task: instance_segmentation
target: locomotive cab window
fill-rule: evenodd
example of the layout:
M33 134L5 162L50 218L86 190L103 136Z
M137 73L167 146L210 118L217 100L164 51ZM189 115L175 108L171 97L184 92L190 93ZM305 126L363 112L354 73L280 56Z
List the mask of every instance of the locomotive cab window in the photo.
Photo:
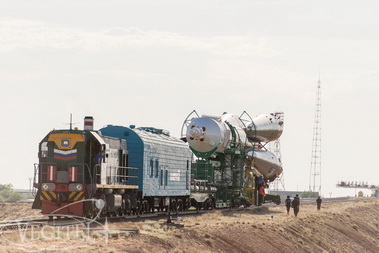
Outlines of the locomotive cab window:
M48 144L47 142L43 142L42 144L41 142L41 157L45 157L44 158L48 156L48 148L47 144Z

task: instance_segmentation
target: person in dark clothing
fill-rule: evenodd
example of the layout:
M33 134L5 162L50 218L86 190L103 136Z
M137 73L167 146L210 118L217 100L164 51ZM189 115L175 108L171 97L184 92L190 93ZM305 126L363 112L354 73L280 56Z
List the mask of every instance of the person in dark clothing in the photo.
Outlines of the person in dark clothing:
M294 210L294 214L296 218L299 212L300 200L298 195L297 194L295 198L294 196L294 200L292 202L292 206Z
M321 199L319 195L316 201L317 205L317 210L320 210L321 208L322 199Z
M287 199L285 201L287 212L287 216L289 214L291 206L291 202L292 202L289 195L288 197L287 195Z
M104 154L104 153L103 151L99 151L99 153L94 157L93 162L96 166L96 164L101 164Z
M258 205L260 206L264 203L265 189L265 185L264 183L259 187L258 196Z

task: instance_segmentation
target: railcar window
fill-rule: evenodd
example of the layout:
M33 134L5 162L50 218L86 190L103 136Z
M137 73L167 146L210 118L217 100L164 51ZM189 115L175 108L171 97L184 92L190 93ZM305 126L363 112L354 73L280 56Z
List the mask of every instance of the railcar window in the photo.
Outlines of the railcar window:
M187 171L186 174L186 188L188 191L189 187L189 171Z
M169 185L168 184L168 170L165 170L165 186Z
M160 185L163 186L163 171L161 168L160 179Z
M158 158L155 162L155 169L156 173L155 171L155 177L157 178L158 177L159 169L159 162Z
M153 177L154 169L154 161L152 158L150 161L150 177Z

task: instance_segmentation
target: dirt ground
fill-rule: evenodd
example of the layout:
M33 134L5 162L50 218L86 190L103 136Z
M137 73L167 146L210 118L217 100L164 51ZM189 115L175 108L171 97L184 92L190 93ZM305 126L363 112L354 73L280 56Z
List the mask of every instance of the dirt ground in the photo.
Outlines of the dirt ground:
M137 228L140 233L136 235L110 234L106 240L101 231L92 233L87 237L83 236L76 238L64 239L56 232L52 237L35 239L24 244L16 240L17 232L13 231L13 242L8 235L0 237L0 252L52 252L56 249L60 252L168 252L272 252L379 252L379 199L366 198L343 202L333 203L324 203L320 211L316 211L316 205L301 205L298 217L294 217L293 212L287 215L284 205L256 207L229 211L218 211L194 217L185 217L171 225L164 224L166 220L138 222L134 223L126 222L108 225L112 230ZM4 204L0 204L1 209L0 220L21 217L36 215L39 211L32 211L30 203ZM73 246L70 250L68 246Z

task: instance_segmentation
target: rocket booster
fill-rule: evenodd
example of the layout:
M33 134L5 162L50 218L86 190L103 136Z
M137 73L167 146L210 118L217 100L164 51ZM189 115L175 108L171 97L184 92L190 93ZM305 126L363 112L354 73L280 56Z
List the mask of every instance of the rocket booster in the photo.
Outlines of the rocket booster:
M281 174L283 170L282 168L282 164L280 160L276 155L269 151L268 150L260 149L255 148L254 151L251 151L246 154L253 157L254 165L254 166L264 177L264 178L270 180L268 181L273 181L277 176Z
M279 139L283 131L283 113L277 113L265 114L255 117L251 123L247 125L246 132L249 140L253 142L268 142L273 141Z
M238 116L226 113L219 117L204 115L198 118L192 118L190 123L187 128L186 134L186 138L191 148L197 156L207 157L216 152L223 152L230 147L233 140L235 144L241 143L245 143L247 140L246 134L244 130L244 126Z
M269 142L280 138L283 131L283 113L277 113L265 114L255 117L246 127L237 115L225 113L219 117L215 116L203 115L202 117L192 118L190 123L187 128L186 134L186 138L191 148L198 153L207 154L209 155L215 152L222 152L229 148L229 145L232 141L233 135L236 144L241 143L248 146L246 137L251 142Z

